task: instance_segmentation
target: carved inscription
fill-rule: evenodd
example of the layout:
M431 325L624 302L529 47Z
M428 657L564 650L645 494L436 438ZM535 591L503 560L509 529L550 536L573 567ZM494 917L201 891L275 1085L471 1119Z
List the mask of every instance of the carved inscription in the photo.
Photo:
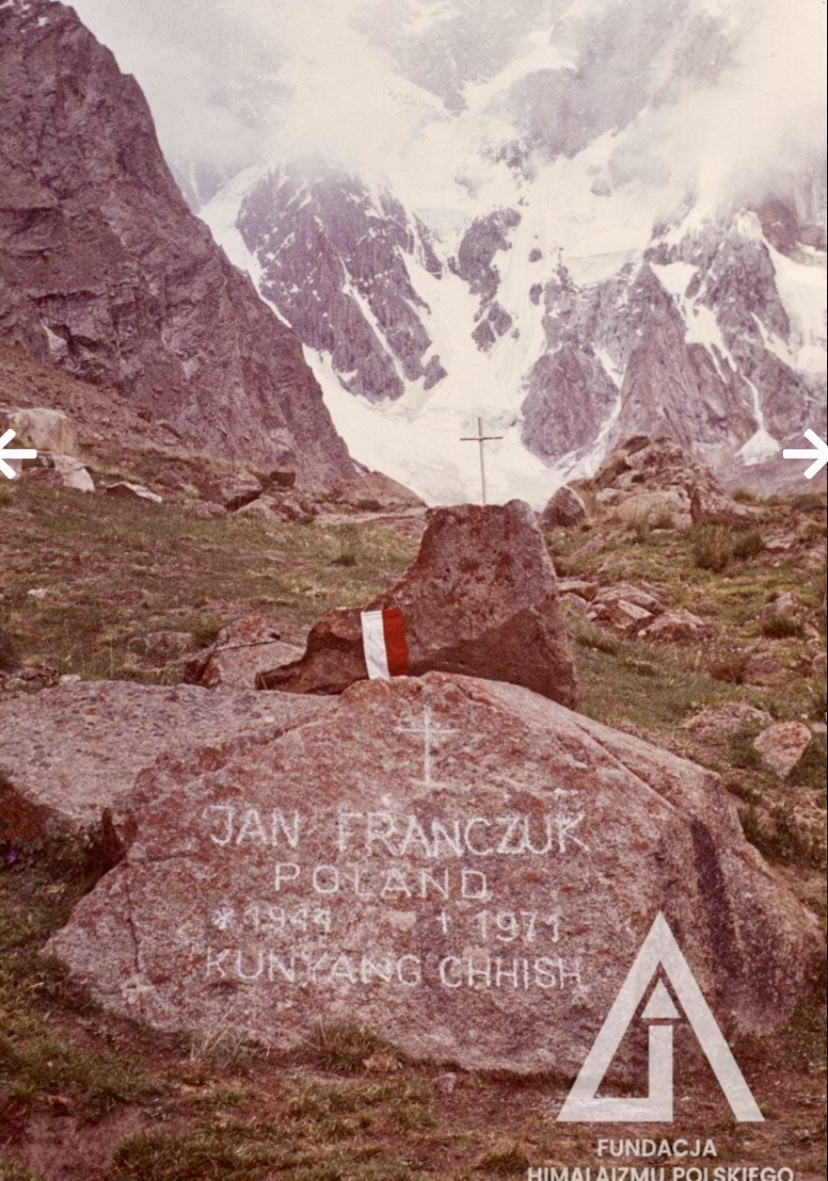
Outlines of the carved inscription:
M226 856L229 884L239 857L256 866L257 895L238 899L232 892L206 916L203 970L207 983L256 986L284 996L292 989L437 989L447 996L471 990L497 993L551 991L582 995L590 986L555 891L555 867L563 860L589 856L584 814L573 792L552 791L546 810L435 813L413 810L339 808L336 812L318 813L259 807L239 801L207 805L198 820L201 838ZM511 883L520 878L519 904Z

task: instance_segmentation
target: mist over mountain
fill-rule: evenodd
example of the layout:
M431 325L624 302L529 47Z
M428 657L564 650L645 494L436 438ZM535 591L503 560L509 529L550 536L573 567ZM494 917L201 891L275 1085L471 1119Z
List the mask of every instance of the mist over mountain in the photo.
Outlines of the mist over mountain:
M630 433L669 434L730 479L767 485L795 474L778 461L781 449L825 417L825 9L807 0L782 6L762 0L510 0L310 0L300 6L283 2L162 4L79 0L77 11L145 88L169 163L189 202L279 315L299 332L337 427L355 457L404 481L431 500L465 500L477 491L477 449L460 443L480 415L502 441L490 444L492 496L524 495L539 504L562 479L592 471L611 446Z

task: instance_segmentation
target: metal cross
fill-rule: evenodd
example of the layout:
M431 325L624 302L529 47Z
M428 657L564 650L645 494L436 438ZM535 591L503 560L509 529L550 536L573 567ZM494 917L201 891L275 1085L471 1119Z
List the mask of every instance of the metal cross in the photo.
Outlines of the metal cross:
M487 441L501 440L504 436L484 436L483 431L482 420L479 416L477 419L478 428L478 432L477 436L467 437L462 437L460 441L474 441L478 443L479 447L480 468L482 495L482 504L486 506L486 484L485 475L484 452L483 444Z
M431 772L432 764L432 741L434 737L457 733L454 729L440 727L433 725L430 706L425 704L423 712L423 723L421 727L405 727L399 726L395 728L396 732L403 733L422 734L424 739L424 769L422 782L427 786L432 786Z

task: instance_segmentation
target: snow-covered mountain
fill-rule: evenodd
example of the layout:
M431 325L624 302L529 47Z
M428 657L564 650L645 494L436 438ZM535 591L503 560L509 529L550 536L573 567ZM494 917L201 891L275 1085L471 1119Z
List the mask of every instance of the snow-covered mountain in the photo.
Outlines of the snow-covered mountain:
M815 37L825 12L804 0L782 9L763 0L422 0L310 0L301 10L254 4L247 26L216 3L211 37L239 45L255 26L260 48L221 59L227 83L222 112L244 110L249 162L198 208L233 261L250 273L264 299L301 336L337 427L356 458L407 483L431 501L463 500L478 494L478 448L461 442L481 418L489 435L489 493L494 500L520 494L539 504L566 478L592 471L610 448L629 434L669 434L735 482L759 482L786 469L774 459L808 427L824 430L826 366L824 72ZM180 138L169 151L197 206L232 170L227 152L189 151Z

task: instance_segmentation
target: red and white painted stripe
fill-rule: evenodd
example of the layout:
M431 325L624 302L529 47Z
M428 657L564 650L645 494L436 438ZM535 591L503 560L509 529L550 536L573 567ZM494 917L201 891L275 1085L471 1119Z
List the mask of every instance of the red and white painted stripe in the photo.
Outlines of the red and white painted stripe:
M394 676L407 676L409 672L409 660L404 617L401 608L394 607L361 613L361 621L365 661L370 679L387 679Z

